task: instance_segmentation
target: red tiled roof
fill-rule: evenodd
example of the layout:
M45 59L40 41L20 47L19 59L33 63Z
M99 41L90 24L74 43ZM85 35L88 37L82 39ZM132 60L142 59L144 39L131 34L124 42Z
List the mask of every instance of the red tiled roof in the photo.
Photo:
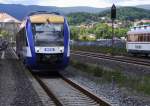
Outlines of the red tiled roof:
M150 22L150 20L140 20L143 22Z
M0 22L7 22L5 23L9 22L7 23L12 22L20 23L21 22L12 16L6 13L2 12L0 12Z

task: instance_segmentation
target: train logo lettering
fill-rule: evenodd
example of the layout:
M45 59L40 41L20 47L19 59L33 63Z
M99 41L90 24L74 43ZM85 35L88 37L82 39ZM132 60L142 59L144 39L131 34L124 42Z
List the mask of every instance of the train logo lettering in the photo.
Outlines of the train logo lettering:
M45 48L44 51L55 51L55 49L53 48Z

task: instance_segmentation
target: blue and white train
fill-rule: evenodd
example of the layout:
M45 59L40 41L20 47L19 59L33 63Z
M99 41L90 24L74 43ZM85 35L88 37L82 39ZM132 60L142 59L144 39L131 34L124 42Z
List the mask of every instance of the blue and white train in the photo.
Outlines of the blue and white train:
M58 68L64 68L68 65L70 54L70 48L69 44L70 40L70 32L69 27L67 21L65 17L58 14L58 13L38 12L34 12L26 17L23 21L20 27L20 29L16 36L16 52L18 56L23 62L25 65L33 69L53 68L57 69Z

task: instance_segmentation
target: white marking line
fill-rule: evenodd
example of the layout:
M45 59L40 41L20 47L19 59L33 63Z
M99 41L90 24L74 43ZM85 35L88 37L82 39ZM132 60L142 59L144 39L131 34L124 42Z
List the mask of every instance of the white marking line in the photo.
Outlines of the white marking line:
M15 50L12 48L11 47L12 52L17 59L19 59L16 53L15 54Z
M5 51L2 51L1 59L4 59L5 57Z

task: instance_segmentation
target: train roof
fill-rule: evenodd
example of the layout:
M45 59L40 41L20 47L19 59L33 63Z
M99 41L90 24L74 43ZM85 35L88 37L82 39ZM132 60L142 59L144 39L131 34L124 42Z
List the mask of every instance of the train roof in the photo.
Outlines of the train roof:
M137 26L130 29L132 30L128 31L128 34L139 34L146 33L150 33L150 26L148 25L144 25L140 26Z
M32 13L31 13L28 15L31 21L31 23L48 23L46 22L53 23L64 23L64 16L62 16L58 13L52 12L53 13L43 12L34 12ZM26 19L24 19L21 24L20 27L21 30L25 25Z
M53 23L64 23L64 17L56 14L46 14L42 13L44 14L37 14L29 16L31 21L31 23L44 23L48 22Z

